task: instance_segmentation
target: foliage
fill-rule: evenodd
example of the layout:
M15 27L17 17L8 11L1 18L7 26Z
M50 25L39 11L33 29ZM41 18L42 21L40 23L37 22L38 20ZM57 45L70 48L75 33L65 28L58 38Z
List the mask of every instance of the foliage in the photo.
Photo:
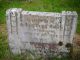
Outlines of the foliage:
M27 57L26 56L30 56L31 55L19 55L15 56L12 54L10 52L8 44L7 36L6 29L6 24L5 26L6 22L6 17L5 13L7 9L12 8L22 8L26 10L35 11L39 11L54 12L60 12L64 10L69 11L77 11L78 13L78 20L77 29L77 33L79 33L80 35L80 0L34 0L31 2L23 1L19 0L21 1L17 0L10 0L12 1L6 0L0 0L0 60L26 60ZM41 58L40 56L35 59L37 60L42 60L42 56ZM60 60L57 58L52 58L55 60ZM23 57L25 56L26 58ZM63 59L64 60L64 57ZM66 57L65 59L66 60Z

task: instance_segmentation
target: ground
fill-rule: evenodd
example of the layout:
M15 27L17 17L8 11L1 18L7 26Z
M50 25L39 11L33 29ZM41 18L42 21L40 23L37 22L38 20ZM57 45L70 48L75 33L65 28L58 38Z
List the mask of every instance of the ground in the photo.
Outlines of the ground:
M32 2L28 2L16 0L15 2L15 0L11 1L5 0L0 0L0 60L23 60L23 56L19 57L21 56L15 56L11 54L9 48L8 44L8 40L7 35L8 37L7 33L6 22L6 17L5 13L6 15L6 10L10 8L21 8L25 10L26 10L30 11L28 10L33 11L39 11L54 12L60 12L65 10L66 11L77 11L78 15L78 20L76 34L75 36L77 37L75 39L76 43L80 44L76 41L79 41L80 39L80 0L33 0Z

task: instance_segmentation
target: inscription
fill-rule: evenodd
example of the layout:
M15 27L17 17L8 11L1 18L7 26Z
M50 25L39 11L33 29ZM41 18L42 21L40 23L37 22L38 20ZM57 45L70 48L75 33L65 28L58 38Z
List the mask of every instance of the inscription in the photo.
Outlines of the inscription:
M14 9L9 9L7 12L6 16L7 22L9 41L10 48L12 48L12 52L15 53L21 53L25 51L26 51L26 49L31 51L34 50L37 52L38 50L41 53L45 52L44 53L44 55L51 52L59 52L63 50L65 50L67 52L64 46L68 43L72 43L73 38L76 27L77 13L71 12L70 13L68 12L57 13L41 12L24 11L21 10L23 9L12 8ZM63 43L61 47L57 44L60 42L62 42Z

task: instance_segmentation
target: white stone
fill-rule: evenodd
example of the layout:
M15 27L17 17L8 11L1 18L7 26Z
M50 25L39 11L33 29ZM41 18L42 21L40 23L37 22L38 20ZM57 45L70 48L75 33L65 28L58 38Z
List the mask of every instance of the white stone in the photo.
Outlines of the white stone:
M58 44L60 41L64 43L63 44L64 47L67 43L71 43L72 45L72 41L76 30L77 20L77 14L76 12L66 11L68 12L64 11L61 13L47 12L43 12L29 11L25 11L20 8L12 8L6 11L6 18L7 24L8 34L9 44L10 48L14 48L10 50L15 54L15 53L18 54L22 53L22 51L23 49L27 49L31 51L32 50L38 50L36 49L42 47L38 45L42 45L41 44L45 45L44 48L48 45L53 44L51 43L58 45ZM63 47L63 49L63 50L67 52L65 48ZM27 50L23 50L25 51Z

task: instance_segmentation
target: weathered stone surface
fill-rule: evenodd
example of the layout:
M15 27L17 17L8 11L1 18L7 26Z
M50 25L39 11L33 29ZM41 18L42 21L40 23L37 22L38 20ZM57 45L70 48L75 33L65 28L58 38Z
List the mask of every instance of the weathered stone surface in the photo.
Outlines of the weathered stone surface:
M69 11L67 12L63 11L62 13L44 12L40 12L30 11L24 11L21 9L14 8L7 10L6 13L7 28L8 30L9 45L11 49L11 51L15 54L19 54L26 51L26 50L35 51L37 52L38 50L38 53L42 53L41 52L45 54L43 55L47 54L45 53L50 51L48 50L56 52L56 51L60 52L59 51L63 52L61 51L65 51L67 52L65 45L68 43L71 43L72 45L72 42L76 28L77 22L77 14L78 13ZM59 46L58 43L61 42L63 43L62 47Z

